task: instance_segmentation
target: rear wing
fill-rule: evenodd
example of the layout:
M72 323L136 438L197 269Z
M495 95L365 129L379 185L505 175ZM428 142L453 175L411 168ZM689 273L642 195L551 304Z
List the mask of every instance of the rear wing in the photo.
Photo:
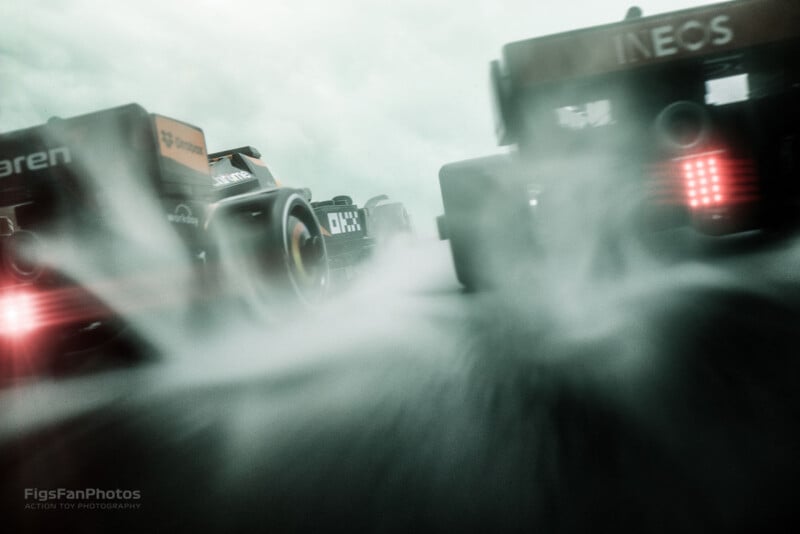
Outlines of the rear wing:
M502 59L491 62L490 76L494 101L495 129L499 145L521 142L523 100L530 102L531 94L567 94L565 89L582 87L585 95L606 87L631 87L642 96L651 91L661 92L672 91L674 99L686 98L696 101L705 91L704 82L748 72L755 81L750 87L751 96L780 93L793 89L800 75L796 58L800 55L800 3L796 0L736 0L644 18L630 19L615 23L510 43L504 46Z
M698 59L790 39L797 39L800 32L800 3L796 0L739 0L679 11L511 43L505 46L503 52L505 68L514 86L521 87L585 77L686 59Z
M168 196L202 198L211 194L212 187L204 135L200 128L162 116L149 113L137 103L66 119L52 119L43 125L0 135L0 206L33 201L38 193L47 189L70 190L77 194L92 183L112 187L127 175L132 179L146 181L162 195Z

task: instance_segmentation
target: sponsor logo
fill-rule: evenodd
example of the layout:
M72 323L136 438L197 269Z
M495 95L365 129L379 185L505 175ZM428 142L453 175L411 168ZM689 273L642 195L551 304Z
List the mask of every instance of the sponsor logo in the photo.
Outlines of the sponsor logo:
M559 125L565 128L576 130L581 130L587 128L596 128L615 124L612 112L611 102L607 99L602 101L590 102L580 106L569 106L557 109L556 113Z
M45 151L41 151L6 159L0 160L0 178L4 178L13 175L18 175L28 171L36 171L70 163L72 160L71 153L67 147L58 147Z
M167 215L167 220L172 223L198 226L199 222L199 219L193 215L191 208L185 204L178 204L173 213Z
M170 148L173 146L174 142L174 138L171 132L165 131L166 130L161 130L161 136L162 142L168 147L166 148Z
M204 155L204 149L200 146L183 139L175 136L170 132L166 130L160 130L162 143L168 148L172 148L173 144L177 150L183 150L197 154Z
M212 177L212 183L214 187L220 187L248 181L254 178L252 174L246 171L240 171L232 173L219 175Z
M189 125L156 115L154 119L154 124L157 135L160 154L196 171L205 174L209 174L209 168L206 153L205 142L202 130Z
M358 232L362 230L357 211L348 211L346 212L333 212L327 214L330 233L334 235Z
M625 33L613 37L617 60L619 64L633 63L683 54L698 52L709 47L717 47L726 45L733 41L734 33L730 26L731 18L727 15L719 15L707 21L699 20L689 20L677 25L663 25L651 29Z

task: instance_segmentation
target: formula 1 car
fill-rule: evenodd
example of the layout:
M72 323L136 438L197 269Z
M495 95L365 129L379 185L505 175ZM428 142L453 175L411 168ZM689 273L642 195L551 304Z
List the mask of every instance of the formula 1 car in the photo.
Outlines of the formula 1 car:
M441 238L449 238L458 280L468 288L492 286L507 269L509 259L540 246L553 210L572 209L576 213L590 205L605 203L612 211L614 196L626 195L629 203L638 202L636 225L653 230L687 227L715 242L749 231L760 233L789 229L798 222L800 199L800 29L800 3L793 0L739 0L643 18L636 8L621 22L511 43L503 48L503 59L490 64L499 145L514 147L509 153L444 165L439 176L445 214L438 220ZM594 179L618 180L619 189L608 188L605 196L560 203L557 207L552 200L566 184L577 184L594 163L577 165L578 160L601 162L610 172Z
M137 265L148 261L128 258L113 247L118 235L135 226L138 234L173 234L165 242L176 244L172 255L185 259L198 283L193 290L207 300L231 293L255 305L259 300L286 301L312 304L324 298L332 279L347 279L354 265L367 256L381 237L410 228L403 204L386 202L386 196L376 197L360 208L344 195L328 201L311 203L310 190L284 187L277 182L255 148L245 147L208 154L202 129L146 111L136 103L68 119L52 119L45 125L0 135L0 350L5 353L21 348L43 352L80 350L118 332L124 322L109 303L66 269L53 249L67 237L85 242L88 262L106 262L114 268L93 269L91 264L80 272L114 273L114 279L89 282L124 285L139 277L169 279L173 265ZM246 279L248 283L232 288L236 279ZM134 205L137 195L146 200Z

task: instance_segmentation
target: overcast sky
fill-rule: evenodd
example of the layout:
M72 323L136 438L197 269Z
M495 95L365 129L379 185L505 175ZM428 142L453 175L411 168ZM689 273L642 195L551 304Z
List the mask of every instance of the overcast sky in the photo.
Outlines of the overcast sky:
M311 187L316 199L346 193L362 204L369 196L384 192L407 203L421 231L432 234L432 217L441 210L437 174L442 163L496 152L487 77L488 64L507 42L621 19L632 2L628 0L477 0L470 2L426 0L240 0L148 1L52 0L0 0L0 14L4 28L0 41L0 132L38 124L55 115L65 117L131 102L204 128L209 151L250 144L260 149L274 174L286 184ZM641 0L638 4L648 15L708 3L696 0Z

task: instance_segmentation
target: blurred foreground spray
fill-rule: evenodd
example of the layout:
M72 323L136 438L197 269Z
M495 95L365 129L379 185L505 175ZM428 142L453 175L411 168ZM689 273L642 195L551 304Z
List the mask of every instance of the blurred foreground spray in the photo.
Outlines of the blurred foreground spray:
M396 242L375 257L356 284L313 311L272 303L260 318L229 302L211 302L200 329L191 323L192 271L149 194L132 179L103 190L115 217L103 237L65 234L50 246L50 261L83 283L112 278L120 263L153 273L139 284L96 288L107 302L132 320L133 327L158 349L159 361L136 368L53 381L20 384L0 392L0 492L4 521L27 531L45 531L55 523L91 531L140 528L289 531L344 528L384 531L658 531L778 531L781 520L794 519L795 499L786 489L797 481L797 323L799 246L792 240L702 258L684 253L665 257L628 222L630 196L609 194L607 175L618 172L599 158L571 163L576 179L552 190L547 237L537 254L497 258L508 275L494 292L463 295L454 285L445 248L438 242ZM141 490L141 510L110 513L97 510L46 512L26 509L25 488L86 488ZM169 301L166 311L141 313L141 301ZM695 238L678 231L666 241L693 243ZM92 173L101 189L102 169Z

